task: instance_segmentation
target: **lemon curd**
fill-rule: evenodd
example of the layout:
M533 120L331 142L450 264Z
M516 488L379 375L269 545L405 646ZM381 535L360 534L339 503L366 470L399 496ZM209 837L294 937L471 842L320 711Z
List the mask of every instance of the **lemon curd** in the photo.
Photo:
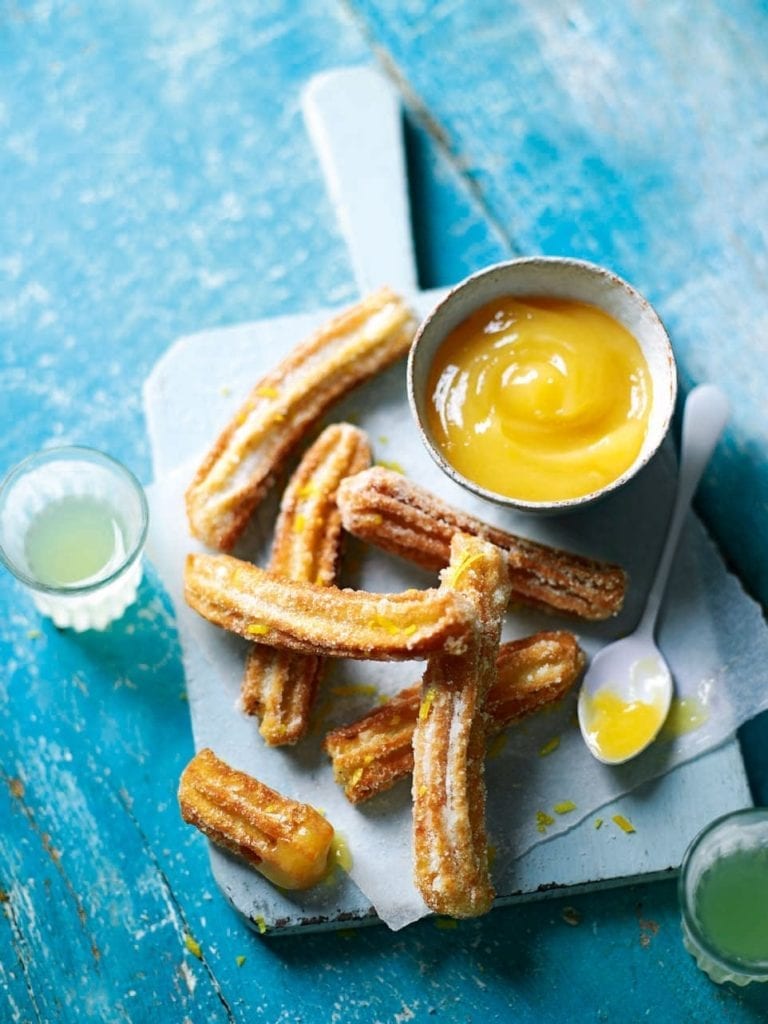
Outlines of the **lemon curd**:
M617 762L628 758L641 749L655 736L661 727L664 714L661 704L636 700L625 700L619 694L607 689L598 691L587 700L585 724L589 741L605 759Z
M632 465L641 449L647 428L652 394L651 375L637 339L614 319L592 305L576 301L538 297L519 298L503 297L478 309L447 336L437 353L430 373L428 422L434 441L445 458L467 479L492 492L523 501L554 501L585 496L613 481Z

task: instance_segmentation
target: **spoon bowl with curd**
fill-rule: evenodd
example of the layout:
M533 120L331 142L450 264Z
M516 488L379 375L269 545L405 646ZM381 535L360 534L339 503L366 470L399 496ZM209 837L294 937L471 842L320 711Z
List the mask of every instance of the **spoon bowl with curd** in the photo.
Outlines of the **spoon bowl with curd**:
M589 751L601 762L614 765L624 763L646 749L658 735L668 715L673 691L672 674L654 639L656 622L681 531L689 505L727 419L728 403L722 392L714 386L704 384L694 389L687 398L683 418L680 464L676 494L664 546L640 622L632 634L605 647L593 659L583 680L577 706L579 726Z
M668 429L676 393L676 372L670 342L661 321L646 300L628 284L604 268L580 260L538 257L497 264L471 276L451 291L421 325L411 349L408 368L409 399L425 445L439 466L456 482L484 498L522 511L552 513L582 507L625 483L653 456Z

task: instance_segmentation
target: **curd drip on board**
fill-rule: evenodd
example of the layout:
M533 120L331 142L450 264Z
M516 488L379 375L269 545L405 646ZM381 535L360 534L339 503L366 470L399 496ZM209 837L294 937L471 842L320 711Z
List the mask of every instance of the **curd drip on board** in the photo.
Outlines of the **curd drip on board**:
M542 297L502 297L478 309L447 336L437 353L429 377L428 425L437 448L464 477L485 489L515 499L534 502L563 500L587 495L613 481L632 465L641 449L647 429L652 395L651 375L637 340L622 325L598 308L582 302Z

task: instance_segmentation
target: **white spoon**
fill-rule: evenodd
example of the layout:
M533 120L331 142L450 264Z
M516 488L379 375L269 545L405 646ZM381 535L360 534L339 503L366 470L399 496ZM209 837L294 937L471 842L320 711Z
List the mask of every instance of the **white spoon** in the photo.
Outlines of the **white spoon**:
M578 700L578 720L583 737L591 753L604 764L620 764L642 752L657 736L668 714L672 698L673 684L669 668L654 640L656 621L681 531L689 505L727 419L729 402L716 386L702 385L690 392L684 408L680 461L676 495L665 544L641 620L633 633L605 647L593 659L584 678Z

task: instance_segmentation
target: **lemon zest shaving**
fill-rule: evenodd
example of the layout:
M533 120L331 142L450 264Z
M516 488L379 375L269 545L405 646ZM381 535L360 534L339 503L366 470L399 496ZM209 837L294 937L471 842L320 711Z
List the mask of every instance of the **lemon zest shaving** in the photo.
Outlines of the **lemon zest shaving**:
M596 830L601 828L603 824L603 819L601 818L597 818L594 823L594 827Z
M300 533L305 529L306 523L306 518L304 514L299 513L295 516L294 523L294 528L295 532Z
M370 522L375 525L381 525L383 521L383 517L377 513L372 513L369 517Z
M454 587L460 578L472 565L483 557L481 553L471 553L467 552L462 557L452 573L450 583Z
M191 934L185 932L184 939L184 943L187 950L198 959L202 960L202 950L200 944L195 940Z
M249 635L264 635L269 631L269 627L262 623L253 622L249 624L246 628L245 632Z
M536 825L537 829L540 833L544 833L548 827L555 823L555 819L550 816L550 815L543 811L538 811L536 814Z
M561 740L559 736L554 736L539 749L538 753L540 757L544 757L554 752L560 745Z
M423 796L427 793L428 789L428 787L424 784L422 784L419 789L418 794L419 796Z
M256 394L260 397L269 398L273 399L279 397L280 392L277 388L269 386L261 386L256 389Z
M256 925L260 934L265 934L267 931L267 925L265 920L263 916L260 915L254 918L254 922Z
M436 698L436 693L434 689L429 689L425 694L420 705L418 715L420 721L425 721L429 714L432 704Z
M385 630L392 636L394 636L401 632L401 629L394 623L382 616L376 616L369 622L369 626L375 628L380 628Z
M235 961L238 968L242 967L246 961L246 957L243 955L239 955L235 957Z
M314 481L310 480L309 482L301 487L297 491L297 496L300 498L305 498L310 497L318 493L319 489L318 485Z
M621 814L612 816L612 819L617 826L624 832L628 834L635 833L636 829L628 819Z
M405 471L401 464L395 461L383 460L377 460L377 466L388 469L401 475L405 475Z
M557 814L562 815L570 813L576 809L576 804L571 801L564 801L554 805L553 809Z
M363 774L363 770L361 766L360 768L356 769L352 776L351 776L349 785L353 787L357 785L361 778Z

